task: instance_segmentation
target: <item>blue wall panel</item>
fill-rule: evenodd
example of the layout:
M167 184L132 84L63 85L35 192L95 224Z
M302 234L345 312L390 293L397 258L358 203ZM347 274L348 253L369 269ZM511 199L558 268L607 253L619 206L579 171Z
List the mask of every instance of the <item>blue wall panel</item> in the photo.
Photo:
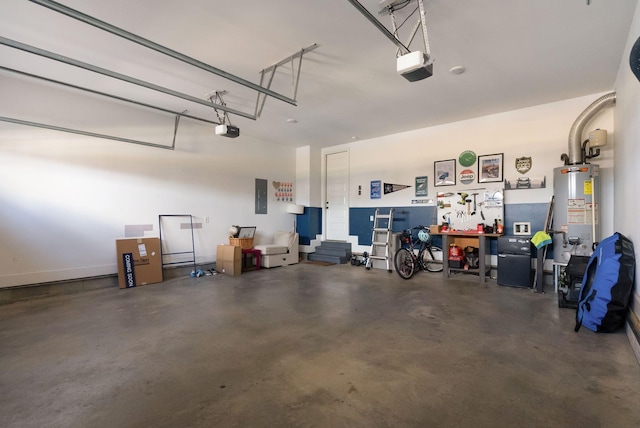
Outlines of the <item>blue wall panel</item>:
M544 224L548 207L548 203L533 203L529 204L505 204L504 211L504 219L505 235L512 235L514 222L530 222L532 235L536 232L544 229ZM405 229L421 225L427 226L442 223L436 217L436 206L407 206L405 207L395 207L394 218L392 232L400 232ZM371 242L373 222L369 218L375 215L375 207L369 208L350 208L349 215L349 235L358 236L358 245L370 246ZM312 239L322 233L322 209L318 207L305 207L304 213L297 216L297 231L300 235L300 245L310 245ZM497 240L490 240L491 254L497 254ZM548 247L547 259L553 257L552 247ZM387 213L390 207L380 207L381 213ZM442 241L436 237L433 244L440 246Z
M544 230L544 225L546 218L548 207L548 203L534 203L528 204L505 204L505 219L504 223L505 229L505 235L513 235L513 222L531 222L531 236L533 236L536 232ZM549 246L546 257L548 259L553 257L553 250L552 246ZM537 255L534 247L533 258ZM494 254L493 249L492 247L492 254Z
M297 219L296 232L299 233L299 241L300 245L310 245L312 239L315 239L317 235L322 234L322 209L318 207L305 207L303 214L297 215Z
M409 206L405 207L395 207L394 216L392 227L392 232L400 232L405 229L421 225L428 226L435 223L436 210L434 206ZM372 232L373 222L369 219L375 215L376 208L351 208L349 215L349 234L358 236L358 245L371 245ZM381 212L385 214L389 212L389 207L379 207Z

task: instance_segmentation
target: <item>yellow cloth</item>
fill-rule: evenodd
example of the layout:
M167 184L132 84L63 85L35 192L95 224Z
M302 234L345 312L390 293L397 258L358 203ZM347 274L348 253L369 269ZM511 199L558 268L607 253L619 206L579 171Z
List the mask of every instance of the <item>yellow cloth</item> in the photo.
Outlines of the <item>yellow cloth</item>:
M531 242L535 245L537 249L539 249L543 247L552 243L552 240L550 236L546 232L542 231L537 231L531 240Z

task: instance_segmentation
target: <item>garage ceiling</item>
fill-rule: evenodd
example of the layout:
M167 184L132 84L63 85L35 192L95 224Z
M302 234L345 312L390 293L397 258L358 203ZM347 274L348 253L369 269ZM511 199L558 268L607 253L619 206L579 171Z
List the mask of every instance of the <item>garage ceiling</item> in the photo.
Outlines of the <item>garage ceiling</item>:
M434 59L434 76L412 84L396 73L395 46L346 0L301 1L297 0L243 1L192 0L181 2L170 0L65 0L60 3L254 83L260 83L259 71L315 43L320 47L304 55L297 94L297 106L269 97L260 118L253 120L231 115L231 122L242 129L238 144L248 136L284 145L322 147L412 130L615 89L614 85L637 0L492 0L476 1L424 0L431 52ZM213 90L227 90L224 100L229 108L254 114L257 92L25 0L0 0L0 36L96 65L203 99ZM215 112L210 108L0 45L0 65L69 82L206 118L216 120ZM287 97L293 97L290 67L280 67L271 89ZM390 17L377 14L379 0L359 1L391 29ZM416 0L397 13L399 23L416 8ZM13 73L1 71L0 78L5 84L16 78ZM457 76L448 71L455 66L465 66L466 72ZM416 14L404 25L411 28L417 18ZM422 48L419 37L411 47Z

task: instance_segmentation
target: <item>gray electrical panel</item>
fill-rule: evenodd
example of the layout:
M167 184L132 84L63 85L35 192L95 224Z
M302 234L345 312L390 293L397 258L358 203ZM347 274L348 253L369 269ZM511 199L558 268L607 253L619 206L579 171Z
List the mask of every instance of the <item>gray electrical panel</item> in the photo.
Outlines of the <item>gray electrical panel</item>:
M267 179L255 179L255 214L267 214L267 200L268 196L267 189Z

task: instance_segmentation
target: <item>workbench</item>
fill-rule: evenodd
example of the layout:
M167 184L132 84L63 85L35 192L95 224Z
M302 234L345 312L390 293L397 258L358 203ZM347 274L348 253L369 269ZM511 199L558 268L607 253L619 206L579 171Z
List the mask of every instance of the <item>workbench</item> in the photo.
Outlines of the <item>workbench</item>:
M472 232L454 231L449 232L444 232L433 234L442 237L443 262L443 278L447 280L452 272L459 272L477 275L480 283L484 283L488 272L487 269L486 257L489 256L487 243L489 239L497 239L501 234L492 234ZM464 249L468 246L476 247L479 251L479 257L478 268L471 268L467 269L461 268L450 268L448 259L449 249L451 244L459 245L464 254Z

